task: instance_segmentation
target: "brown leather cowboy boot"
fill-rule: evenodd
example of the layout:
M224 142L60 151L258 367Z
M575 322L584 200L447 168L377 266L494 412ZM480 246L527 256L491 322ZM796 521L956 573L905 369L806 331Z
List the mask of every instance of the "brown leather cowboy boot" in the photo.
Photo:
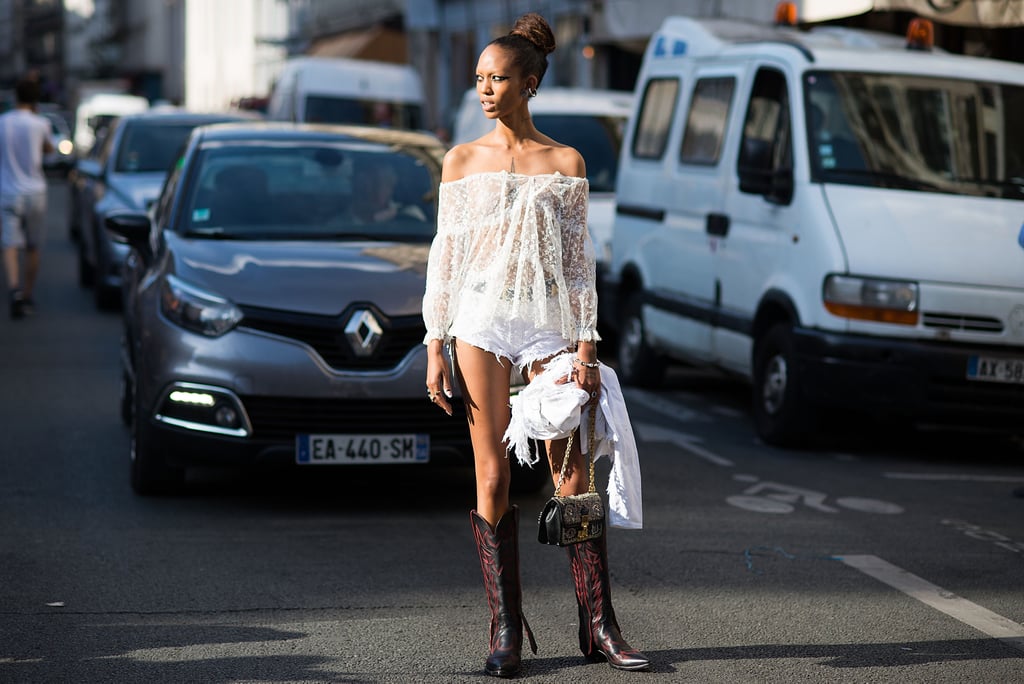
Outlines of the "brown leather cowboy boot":
M630 647L621 634L612 605L607 563L606 535L602 535L597 539L566 546L575 585L580 620L579 639L581 652L588 660L597 661L603 658L614 668L624 670L646 670L649 666L649 660L640 652Z
M534 638L522 611L518 542L518 507L512 506L499 520L493 529L475 510L471 512L471 520L480 559L483 578L491 615L490 628L490 654L485 664L485 673L499 677L511 677L519 673L523 630L524 626L534 655L538 651Z

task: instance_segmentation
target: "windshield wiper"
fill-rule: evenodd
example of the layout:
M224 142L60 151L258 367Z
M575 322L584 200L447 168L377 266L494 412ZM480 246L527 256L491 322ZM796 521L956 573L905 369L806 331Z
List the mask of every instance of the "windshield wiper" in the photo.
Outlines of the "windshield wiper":
M826 180L829 176L836 177L841 177L845 176L875 180L884 187L898 189L921 190L941 190L940 186L922 179L908 177L895 173L862 169L836 168L822 169Z

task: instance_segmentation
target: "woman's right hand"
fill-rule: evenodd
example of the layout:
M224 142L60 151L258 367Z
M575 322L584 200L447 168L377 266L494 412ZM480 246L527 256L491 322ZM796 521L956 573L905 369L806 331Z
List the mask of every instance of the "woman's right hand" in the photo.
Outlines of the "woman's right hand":
M430 401L436 404L450 416L452 415L452 407L449 400L453 395L450 380L451 376L449 363L443 351L442 340L433 340L428 343L427 357L426 387Z

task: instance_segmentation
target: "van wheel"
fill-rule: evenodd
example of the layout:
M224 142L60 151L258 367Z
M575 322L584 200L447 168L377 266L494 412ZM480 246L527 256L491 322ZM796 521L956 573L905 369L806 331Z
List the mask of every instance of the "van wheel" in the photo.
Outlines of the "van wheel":
M635 291L629 297L626 303L618 341L618 351L617 356L620 379L626 384L644 387L654 387L660 384L664 375L666 364L665 359L648 345L642 318L642 302L641 293Z
M766 444L783 447L800 446L808 441L814 422L813 411L800 397L801 380L794 355L792 329L788 324L778 324L769 329L764 337L757 341L754 353L753 384L753 416L757 433Z

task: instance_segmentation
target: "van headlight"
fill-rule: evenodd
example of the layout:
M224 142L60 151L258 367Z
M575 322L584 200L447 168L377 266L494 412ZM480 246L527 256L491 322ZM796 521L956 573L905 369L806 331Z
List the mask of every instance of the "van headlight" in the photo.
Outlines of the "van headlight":
M234 328L242 319L242 313L237 306L228 300L189 284L173 275L166 275L161 282L160 305L161 311L169 320L186 329L210 337L220 336Z
M825 309L834 315L845 318L908 325L916 325L919 319L918 302L918 286L916 282L878 279L833 274L826 277L823 290L823 298Z

